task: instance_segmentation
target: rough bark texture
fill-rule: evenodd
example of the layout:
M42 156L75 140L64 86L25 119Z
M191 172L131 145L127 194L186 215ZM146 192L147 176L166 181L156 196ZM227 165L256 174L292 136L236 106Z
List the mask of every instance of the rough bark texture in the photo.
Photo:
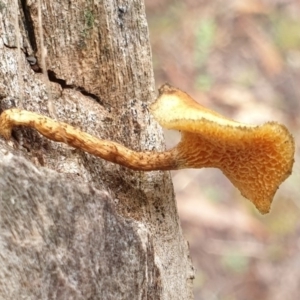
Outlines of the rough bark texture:
M179 223L170 175L165 172L135 172L95 158L90 155L63 145L51 142L32 130L21 128L14 131L14 141L7 142L0 139L0 222L0 299L17 299L20 294L25 299L192 299L191 288L193 273L186 243L183 238ZM53 111L58 119L78 127L101 138L114 140L136 150L163 150L162 131L148 113L147 107L154 100L155 96L148 32L143 3L139 0L117 1L106 0L98 1L41 1L42 25L46 57L46 68L50 81L41 73L33 71L25 56L34 55L37 59L36 71L42 66L38 13L38 2L33 0L21 1L17 8L15 1L0 0L0 77L0 108L18 107L48 115ZM17 26L17 16L20 30L20 45L23 51L18 51Z

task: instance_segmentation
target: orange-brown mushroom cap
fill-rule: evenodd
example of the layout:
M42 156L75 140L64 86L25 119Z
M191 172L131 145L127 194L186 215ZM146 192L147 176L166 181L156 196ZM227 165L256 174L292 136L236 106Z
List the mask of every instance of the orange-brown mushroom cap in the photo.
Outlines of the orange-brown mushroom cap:
M252 201L261 213L268 213L273 197L280 184L291 174L294 158L294 141L292 136L284 125L272 121L259 126L247 125L228 119L217 113L200 105L185 93L168 85L160 87L160 95L156 101L151 107L151 112L159 123L164 127L170 129L180 130L182 135L181 142L173 149L177 152L178 168L191 168L212 167L219 168L240 191L242 195Z

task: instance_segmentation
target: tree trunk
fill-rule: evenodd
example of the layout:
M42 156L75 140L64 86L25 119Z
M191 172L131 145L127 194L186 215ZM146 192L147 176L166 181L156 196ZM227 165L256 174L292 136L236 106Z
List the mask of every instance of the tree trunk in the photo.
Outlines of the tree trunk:
M50 299L191 299L193 271L189 257L187 244L183 238L179 223L170 175L166 172L137 172L112 164L70 147L49 141L33 130L19 127L13 133L12 141L0 141L0 299L8 299ZM155 98L154 82L148 32L143 3L139 0L66 1L26 0L18 1L0 0L1 37L0 42L0 110L14 106L54 117L77 127L101 138L113 140L135 150L164 150L162 131L149 114L147 107Z

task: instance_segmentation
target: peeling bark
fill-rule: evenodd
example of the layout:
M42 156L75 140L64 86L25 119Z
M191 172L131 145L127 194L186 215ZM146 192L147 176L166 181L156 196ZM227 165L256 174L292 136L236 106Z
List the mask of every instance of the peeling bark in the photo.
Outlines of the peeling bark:
M21 294L30 299L192 299L191 289L193 273L186 242L183 238L179 223L170 175L166 172L134 172L58 143L51 142L32 130L20 128L14 131L14 141L6 142L0 139L0 225L2 229L0 233L0 298L15 299ZM53 106L57 118L99 137L116 141L136 150L162 150L164 146L161 130L149 114L147 107L155 98L154 83L148 32L143 2L139 1L41 1L42 26L46 51L46 69L47 79L41 71L43 65L39 38L38 1L22 0L17 9L12 1L0 0L0 75L0 110L14 106L49 115L49 103ZM15 26L15 17L19 18L21 52L17 50L18 41Z

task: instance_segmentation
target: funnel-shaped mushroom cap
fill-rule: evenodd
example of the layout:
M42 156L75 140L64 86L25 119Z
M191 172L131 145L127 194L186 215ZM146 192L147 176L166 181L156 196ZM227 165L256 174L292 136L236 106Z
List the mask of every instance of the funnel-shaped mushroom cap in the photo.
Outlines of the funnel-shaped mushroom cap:
M294 159L294 139L284 126L275 122L270 122L260 126L246 125L226 118L219 114L200 105L185 93L168 85L164 85L160 90L160 95L151 108L152 113L158 122L164 127L170 129L180 130L182 134L181 141L174 150L178 158L178 168L190 168L213 167L219 168L240 191L242 195L252 201L261 213L268 213L274 195L278 187L291 173Z

